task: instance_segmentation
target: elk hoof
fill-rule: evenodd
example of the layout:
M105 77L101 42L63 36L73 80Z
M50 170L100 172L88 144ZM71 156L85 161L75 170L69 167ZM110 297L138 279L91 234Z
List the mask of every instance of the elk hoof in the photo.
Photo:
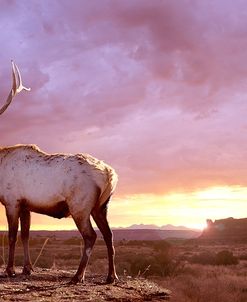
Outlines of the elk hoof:
M31 265L28 265L23 267L22 275L28 276L32 274L30 273L34 270L33 269Z
M5 275L12 278L16 277L16 274L14 269L12 268L6 268L5 273Z
M80 282L84 283L83 282L85 281L81 279L76 275L70 280L69 285L74 285Z
M110 276L108 276L106 280L106 284L111 284L117 282L115 281L119 281L118 277L117 276L117 275L112 276L111 274Z

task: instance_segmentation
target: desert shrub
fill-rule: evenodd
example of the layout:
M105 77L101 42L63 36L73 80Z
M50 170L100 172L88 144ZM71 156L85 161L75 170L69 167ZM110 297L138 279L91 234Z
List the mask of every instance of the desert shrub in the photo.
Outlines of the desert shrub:
M201 253L194 255L188 260L192 263L194 263L206 265L215 265L216 263L216 254L212 252L201 252Z
M189 260L192 263L194 263L206 265L234 265L238 264L238 260L233 254L233 253L227 250L224 250L217 253L209 252L202 252L198 254L192 256Z
M216 255L216 265L234 265L238 264L238 260L233 254L233 253L227 250L225 250L218 252Z
M171 244L164 240L160 241L154 241L153 244L153 249L158 252L166 253L170 253L169 252L171 248Z
M134 255L136 256L132 256L130 260L130 273L132 276L136 276L140 274L142 274L150 267L150 263L153 262L153 257L143 257L140 255Z
M131 265L129 261L128 260L124 261L123 260L121 261L117 261L116 264L116 268L117 272L121 275L127 275L131 274Z
M239 260L247 260L247 253L242 253L244 254L240 254L238 257Z
M177 274L181 271L183 266L182 262L178 259L171 253L170 252L168 253L160 253L155 256L155 260L152 267L152 263L150 272L151 270L152 275L165 276L173 276Z
M176 274L180 270L181 266L181 262L176 258L174 253L169 244L161 245L160 244L155 248L159 251L145 256L138 254L132 256L130 260L130 273L132 276L136 276L140 275L145 276L170 276Z
M161 277L167 276L174 275L179 269L180 262L173 260L167 258L163 256L162 257L158 256L154 257L152 257L140 258L136 261L131 262L130 269L131 274L134 276L139 276L137 275L146 276L163 276Z

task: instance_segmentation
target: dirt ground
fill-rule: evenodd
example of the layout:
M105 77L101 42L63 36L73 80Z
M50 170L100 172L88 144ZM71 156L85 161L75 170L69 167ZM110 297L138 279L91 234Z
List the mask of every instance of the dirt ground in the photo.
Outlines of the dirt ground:
M86 282L84 284L70 285L68 283L74 272L70 271L52 270L35 268L35 272L30 277L25 277L20 274L21 270L17 269L17 276L14 278L0 278L0 301L43 301L41 302L52 301L56 302L64 301L68 301L72 302L77 301L91 301L95 302L106 301L117 301L121 302L134 301L162 301L169 300L170 294L169 290L163 289L154 283L151 282L144 279L133 279L125 277L120 278L120 281L111 285L104 284L103 276L87 276Z

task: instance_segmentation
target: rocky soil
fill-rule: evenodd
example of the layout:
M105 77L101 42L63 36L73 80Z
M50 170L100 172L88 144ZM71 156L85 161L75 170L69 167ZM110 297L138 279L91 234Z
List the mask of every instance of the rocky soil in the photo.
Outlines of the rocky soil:
M91 301L95 302L108 301L119 301L123 302L132 301L136 302L143 301L164 301L169 300L170 294L169 290L161 288L156 284L144 279L134 279L126 277L122 277L119 282L111 285L105 284L102 276L87 276L85 284L69 285L68 283L74 272L70 271L52 270L35 268L35 272L31 276L27 277L22 276L19 269L15 278L0 278L0 301L40 301L44 302L49 301L58 302L67 301L71 302L78 301Z

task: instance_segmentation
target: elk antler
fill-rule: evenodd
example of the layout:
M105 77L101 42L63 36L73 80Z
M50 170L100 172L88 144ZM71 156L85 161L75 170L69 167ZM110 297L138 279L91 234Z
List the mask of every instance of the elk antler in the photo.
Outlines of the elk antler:
M11 60L12 66L12 77L13 79L12 88L9 94L5 103L0 110L0 115L6 110L12 101L15 95L22 91L23 90L29 91L32 89L24 87L22 83L22 80L20 72L16 64L12 61Z

